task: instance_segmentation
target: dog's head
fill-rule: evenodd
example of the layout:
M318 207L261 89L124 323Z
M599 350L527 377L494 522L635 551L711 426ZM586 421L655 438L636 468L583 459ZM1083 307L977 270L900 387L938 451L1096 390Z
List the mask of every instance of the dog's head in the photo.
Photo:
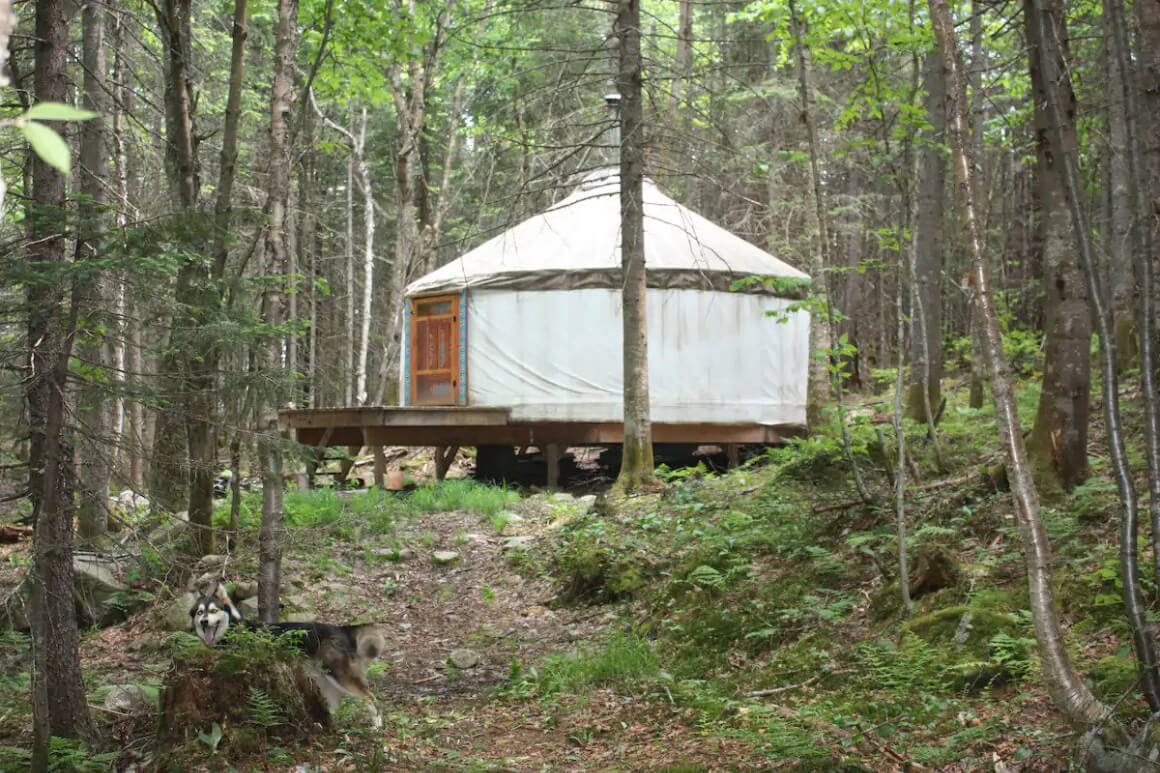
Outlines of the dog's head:
M242 618L223 585L216 583L209 591L196 601L190 611L191 623L194 631L207 646L212 646L224 637L231 622L240 622Z

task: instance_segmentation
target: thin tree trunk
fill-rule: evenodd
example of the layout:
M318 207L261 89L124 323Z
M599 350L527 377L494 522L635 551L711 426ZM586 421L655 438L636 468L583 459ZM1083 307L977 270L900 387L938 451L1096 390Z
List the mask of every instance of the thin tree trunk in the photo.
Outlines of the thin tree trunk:
M105 74L105 9L100 3L86 3L82 12L83 107L96 113L97 117L85 122L81 129L80 167L78 171L80 200L78 207L77 261L93 261L102 255L106 217L102 209L106 198L105 129L104 122L107 109ZM78 417L82 423L78 473L80 493L77 515L78 537L89 544L98 540L108 529L108 489L116 448L110 438L114 418L112 397L100 381L89 381L78 396ZM115 331L117 320L102 312L110 286L104 271L80 284L82 308L87 319L102 323L108 331ZM90 342L81 348L80 357L99 373L108 374L114 365L111 341L113 334L92 330L87 337Z
M65 175L36 156L32 163L32 200L27 218L36 282L28 283L28 368L24 384L30 436L29 473L35 523L31 585L33 652L33 771L48 771L50 737L81 737L91 730L79 657L79 637L73 604L73 460L65 422L69 362L78 311L75 292L71 303L66 300L65 255L66 180ZM62 0L42 0L35 5L35 61L34 86L37 102L68 102L67 54L69 39L70 4Z
M1140 11L1140 48L1152 57L1146 60L1148 72L1140 72L1141 85L1155 86L1154 92L1142 91L1138 100L1135 86L1126 76L1120 83L1125 119L1125 139L1129 154L1129 199L1134 213L1131 243L1135 273L1138 279L1141 382L1145 415L1145 428L1149 473L1150 515L1153 546L1153 579L1160 583L1160 416L1155 379L1155 322L1154 315L1155 269L1152 259L1157 234L1148 226L1159 222L1160 208L1153 208L1149 186L1160 192L1160 184L1148 171L1160 171L1160 158L1155 159L1156 167L1149 166L1148 156L1152 150L1160 156L1160 117L1141 112L1141 108L1160 107L1160 53L1149 44L1160 44L1160 3L1151 3L1148 12ZM1127 26L1122 0L1108 0L1106 7L1120 70L1124 73L1131 73Z
M353 182L353 170L357 168L358 184L364 196L364 231L363 286L361 306L361 331L354 373L354 404L360 405L365 404L367 396L367 367L374 278L374 249L375 219L372 181L365 155L365 144L368 121L367 108L362 108L361 127L357 134L340 126L324 115L317 103L311 90L307 96L319 118L331 129L344 136L351 148L351 168L348 172L348 181ZM351 291L347 299L349 334L353 337L353 261L353 250L353 202L348 191L348 273Z
M1115 319L1117 366L1121 373L1139 366L1139 351L1135 313L1134 243L1134 220L1138 215L1130 188L1130 153L1128 145L1128 119L1124 94L1131 91L1131 71L1123 68L1114 44L1115 34L1113 18L1116 14L1111 0L1103 0L1104 44L1103 48L1107 83L1106 116L1108 144L1107 177L1106 186L1110 213L1104 241L1107 245L1108 273L1112 290L1112 309Z
M645 142L642 109L642 66L640 44L640 0L618 0L614 34L618 41L617 87L620 95L620 194L623 330L623 452L617 484L628 491L653 482L654 469L649 398L647 345L647 288L643 215L643 187Z
M981 190L986 184L986 168L984 152L985 101L982 94L982 74L986 65L983 42L983 20L984 4L979 0L972 0L971 13L971 71L968 79L975 103L971 115L971 138L975 161L978 165L976 172L976 184L979 188L978 199L982 200ZM978 304L970 303L968 307L968 322L971 345L971 354L968 405L974 409L982 409L984 401L983 364L984 356L979 331L983 325L978 316Z
M346 189L345 272L346 301L345 306L346 314L344 322L345 334L343 338L343 363L341 371L344 387L343 392L346 406L354 405L354 379L353 381L355 342L355 289L354 224L354 170L355 166L354 131L354 107L352 101L348 106L348 121L349 131L344 133L351 145L351 151L348 157ZM308 95L316 110L318 110L311 91Z
M1101 721L1107 710L1086 685L1068 657L1053 588L1050 546L1042 518L1038 494L1030 470L1022 437L1011 378L1007 368L979 219L977 215L973 181L974 162L970 139L963 63L947 0L930 0L932 23L944 64L950 104L948 129L960 209L966 227L973 268L973 282L984 328L981 335L992 389L1000 438L1007 452L1009 474L1027 565L1029 599L1046 685L1055 705L1068 720L1085 726Z
M1062 7L1057 0L1051 0L1050 13L1060 20L1060 27L1046 30L1047 38L1038 38L1028 13L1029 66L1035 99L1035 120L1040 201L1043 207L1043 258L1046 276L1046 340L1041 398L1028 444L1037 484L1049 497L1080 484L1088 476L1087 439L1090 408L1090 368L1091 322L1087 287L1076 249L1077 234L1069 217L1060 158L1051 140L1058 136L1067 153L1078 154L1074 115L1075 97L1067 87L1068 107L1060 113L1065 124L1057 127L1047 97L1067 67L1066 32L1062 24Z
M946 167L939 145L944 139L946 120L946 89L938 53L931 53L925 58L923 78L927 94L926 109L932 129L926 133L919 156L921 165L917 193L918 218L914 225L916 242L911 263L914 283L912 294L913 306L911 329L911 370L906 400L906 415L913 420L927 422L934 432L932 406L938 406L941 400L942 354L941 339L942 309L940 288L944 249L943 228Z
M813 283L813 293L822 303L821 311L813 315L810 330L810 354L807 407L807 422L811 427L820 424L823 406L832 398L832 386L827 366L829 358L823 356L832 346L832 316L831 301L825 269L827 264L828 232L819 161L820 147L818 142L813 93L810 82L810 56L805 39L806 25L795 3L791 2L789 7L797 61L799 95L801 102L801 118L806 130L810 164L812 214L816 220L807 220L807 228L816 229L816 235L811 241L809 273Z
M1053 149L1060 157L1068 205L1075 230L1079 234L1080 252L1092 297L1100 343L1105 422L1122 509L1120 540L1122 589L1126 615L1133 634L1142 691L1154 714L1160 710L1160 676L1158 672L1154 640L1147 621L1138 568L1138 519L1135 486L1127 457L1119 407L1119 396L1113 313L1100 282L1095 248L1088 231L1081 200L1078 152L1070 153L1057 128L1064 119L1060 91L1065 86L1070 90L1070 76L1064 72L1056 74L1059 86L1048 90L1048 103L1056 130L1050 133ZM1159 519L1157 495L1160 484L1160 453L1151 340L1142 348L1143 384L1146 406L1146 428L1154 539ZM1151 339L1149 308L1152 270L1145 238L1134 239L1144 282L1142 332ZM1128 52L1122 5L1116 0L1108 3L1120 63L1126 67ZM1028 11L1040 38L1053 34L1050 13L1041 0L1036 0ZM1134 96L1129 88L1123 88L1120 95L1126 102L1128 145L1134 148ZM1144 212L1137 181L1131 180L1129 197L1135 212Z
M290 121L294 96L294 78L296 57L298 0L279 0L276 33L275 68L270 110L270 163L266 217L265 248L271 262L270 272L277 276L285 274L291 249L291 228L288 217L291 194L291 154ZM279 617L280 576L284 525L283 508L283 465L278 428L277 408L281 390L275 389L274 393L259 396L261 426L257 441L263 486L261 523L259 533L259 567L258 590L259 618L265 622L276 622ZM264 301L267 324L276 329L283 319L284 291L275 287L266 293ZM283 368L281 337L275 334L266 349L266 366L276 386L280 381L273 375Z
M9 80L7 75L8 43L10 37L16 26L16 17L11 8L10 0L0 0L0 88L8 86ZM0 176L0 209L4 204L6 186L2 176Z

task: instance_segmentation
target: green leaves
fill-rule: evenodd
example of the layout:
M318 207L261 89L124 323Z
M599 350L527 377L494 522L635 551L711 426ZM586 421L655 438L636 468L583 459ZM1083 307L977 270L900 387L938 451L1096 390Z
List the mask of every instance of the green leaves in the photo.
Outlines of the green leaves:
M23 116L24 121L80 121L94 119L98 114L92 111L78 109L65 104L52 102L41 102L31 107Z
M33 106L23 115L14 122L36 154L45 162L67 175L71 170L71 152L66 142L57 132L39 121L82 121L98 117L96 112L81 110L65 104L52 102L42 102Z

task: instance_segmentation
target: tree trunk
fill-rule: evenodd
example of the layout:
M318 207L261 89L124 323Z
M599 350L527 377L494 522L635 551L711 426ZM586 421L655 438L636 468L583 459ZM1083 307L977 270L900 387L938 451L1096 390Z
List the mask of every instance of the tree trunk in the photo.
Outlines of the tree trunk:
M647 288L643 218L643 178L645 142L642 112L642 65L640 43L640 0L618 0L614 34L618 41L617 87L620 95L620 205L623 284L622 298L623 330L623 448L618 484L628 491L653 482L654 469L649 398L647 344Z
M1000 437L1007 453L1008 469L1027 566L1030 605L1046 684L1054 703L1069 721L1086 726L1101 721L1107 710L1091 692L1074 667L1066 650L1058 609L1054 597L1050 547L1043 521L1037 492L1030 470L1023 442L1012 383L1002 348L1002 342L972 181L974 165L970 143L963 63L947 0L930 0L932 23L944 64L950 105L948 127L960 207L966 228L972 263L973 288L984 327L981 334L988 373L990 377Z
M945 179L946 166L939 145L944 139L946 120L946 89L941 66L937 52L928 55L924 64L924 79L927 96L926 110L932 127L925 135L920 155L921 166L918 187L918 218L916 223L911 322L911 368L906 400L906 416L916 421L927 422L941 401L942 353L941 339L942 309L940 289L944 247L943 230Z
M1040 201L1043 208L1043 260L1046 276L1046 344L1043 385L1036 418L1028 443L1037 484L1051 496L1080 484L1087 476L1087 438L1090 409L1090 366L1091 322L1087 288L1077 254L1075 232L1070 221L1059 163L1048 136L1053 122L1047 106L1048 90L1067 66L1066 33L1058 0L1050 0L1048 12L1058 20L1057 32L1040 39L1033 34L1036 30L1028 13L1029 64L1035 100L1035 120ZM1067 102L1059 132L1066 153L1079 153L1074 121L1075 99L1069 88L1063 97Z
M17 21L16 17L11 8L10 0L0 0L0 88L6 87L9 83L6 66L8 58L8 43L10 36L15 29ZM0 209L4 204L6 186L3 177L0 175Z
M1120 373L1139 366L1138 332L1135 317L1135 280L1133 276L1133 223L1136 205L1132 200L1129 178L1130 174L1126 108L1123 97L1132 73L1123 71L1113 43L1112 17L1114 13L1110 0L1105 0L1103 18L1105 30L1103 50L1107 83L1106 116L1108 147L1106 190L1109 207L1109 220L1105 228L1108 260L1108 271L1112 293L1112 309L1115 319L1117 366Z
M105 8L96 2L83 5L82 20L82 44L84 107L98 116L82 124L78 188L81 197L78 207L77 261L91 261L101 257L106 218L103 209L106 198L105 130L104 122L107 109L105 74ZM78 417L82 424L78 472L80 492L78 512L78 536L82 541L91 543L99 539L108 529L108 487L116 452L112 439L114 402L102 380L87 382L78 398ZM91 326L79 356L93 371L107 376L113 368L112 334L100 334L100 328L114 330L119 321L102 311L111 287L104 271L80 284L82 311Z
M65 426L69 364L78 310L75 301L66 304L64 217L66 198L66 176L36 156L32 163L32 206L27 214L30 242L35 252L29 257L38 281L28 283L28 368L24 383L30 436L29 474L35 524L31 586L33 650L33 771L47 771L50 737L76 737L89 733L90 723L79 659L79 637L73 605L73 460ZM35 94L38 102L68 102L67 54L69 39L70 4L62 0L41 0L35 6Z
M1112 336L1113 314L1100 285L1095 247L1087 230L1080 198L1078 153L1068 156L1057 131L1050 134L1063 161L1068 203L1075 228L1080 235L1081 254L1093 299L1100 338L1101 367L1104 384L1105 421L1123 512L1121 523L1121 569L1125 610L1132 631L1140 673L1142 691L1154 715L1160 710L1160 674L1157 670L1155 642L1146 617L1138 565L1138 521L1135 485L1126 453L1123 431L1120 420L1115 340ZM1144 342L1141 348L1142 385L1145 407L1152 531L1154 544L1160 535L1160 432L1154 371L1151 309L1153 273L1148 235L1141 229L1134 229L1133 242L1142 283L1141 326ZM1123 83L1119 96L1125 103L1125 131L1132 158L1128 197L1135 215L1142 216L1146 211L1139 173L1142 161L1135 135L1135 93ZM1127 72L1129 55L1122 1L1110 0L1106 6L1119 65ZM1053 119L1059 122L1063 111L1057 89L1050 92ZM1035 14L1042 28L1050 19L1047 13ZM1154 572L1160 576L1160 561L1154 557ZM1059 80L1070 87L1070 81L1064 73Z
M177 274L175 297L179 310L165 366L166 373L181 373L180 385L171 385L170 399L180 403L180 420L184 421L188 463L188 512L191 529L191 551L195 556L210 553L214 548L212 521L212 488L216 466L216 401L212 393L218 355L216 343L197 339L204 313L220 305L220 276L210 270L199 256L184 260ZM191 0L167 0L156 9L166 57L166 155L174 197L185 216L192 216L199 204L200 174L193 120ZM171 435L172 412L162 412L158 420L158 444L176 445ZM154 478L151 495L162 498L173 480ZM154 448L155 465L163 449ZM162 472L172 475L174 470L162 466Z
M291 232L288 216L291 193L291 163L290 119L292 112L297 34L298 0L279 0L276 33L275 69L270 111L270 162L266 216L265 248L271 261L268 272L280 277L285 274L289 259ZM279 596L283 525L283 468L277 412L281 390L276 388L273 393L259 396L261 426L257 441L263 486L263 501L259 540L259 569L258 590L259 618L266 622L276 622L279 617ZM266 323L275 329L282 323L284 294L279 287L267 292L265 298ZM281 337L275 334L266 349L266 367L271 375L269 380L277 386L280 381L275 375L281 368Z
M810 54L805 40L806 26L795 4L791 2L789 7L797 61L799 95L801 102L801 119L806 129L810 164L812 209L811 213L816 220L807 219L807 228L816 229L816 234L811 240L809 273L813 284L813 294L821 301L822 309L812 315L810 330L810 355L807 406L807 424L815 427L821 420L823 407L833 397L826 353L832 346L832 309L826 273L828 241L827 217L823 197L819 158L820 150L817 134L814 100L810 80Z

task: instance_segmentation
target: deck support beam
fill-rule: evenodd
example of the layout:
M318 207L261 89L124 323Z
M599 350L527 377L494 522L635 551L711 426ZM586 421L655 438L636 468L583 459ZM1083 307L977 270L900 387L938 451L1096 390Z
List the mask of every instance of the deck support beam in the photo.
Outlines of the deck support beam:
M386 460L384 449L381 445L373 444L374 464L374 486L380 489L385 488Z
M449 446L437 446L435 449L434 459L435 467L435 476L437 481L441 481L445 479L447 473L459 449L459 445L453 445Z
M549 443L543 449L547 468L546 477L546 484L548 488L553 489L558 487L559 481L561 449L559 444L555 443Z

